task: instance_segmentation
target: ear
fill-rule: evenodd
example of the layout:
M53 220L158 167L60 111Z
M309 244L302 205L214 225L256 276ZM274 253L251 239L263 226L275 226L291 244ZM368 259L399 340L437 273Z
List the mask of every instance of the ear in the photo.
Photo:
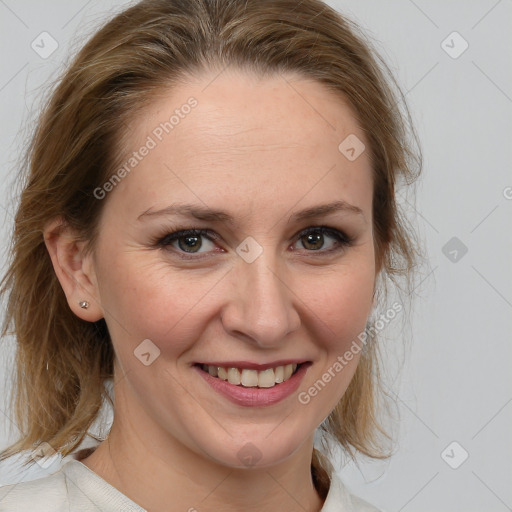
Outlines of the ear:
M85 242L80 240L67 223L61 217L48 222L43 231L45 244L50 256L56 274L72 311L80 318L90 322L94 322L104 317L102 308L100 303L97 283L92 253L86 255L84 251ZM89 305L86 310L79 306L81 301L86 301Z

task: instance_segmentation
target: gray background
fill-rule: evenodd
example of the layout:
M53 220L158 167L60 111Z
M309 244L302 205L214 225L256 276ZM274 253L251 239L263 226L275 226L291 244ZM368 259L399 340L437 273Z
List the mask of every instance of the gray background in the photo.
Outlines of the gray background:
M382 342L386 353L390 390L397 393L395 400L397 410L395 454L388 462L361 461L360 466L339 462L338 469L350 489L386 511L512 511L512 443L510 437L512 418L511 354L512 308L512 230L509 222L512 208L511 138L512 132L512 0L432 0L337 0L328 3L361 24L394 70L405 93L421 140L425 164L415 207L403 202L414 216L430 262L422 271L422 282L405 343L396 325L387 330ZM0 203L2 218L2 266L14 209L12 183L24 137L35 119L43 92L71 55L106 16L128 4L121 1L53 0L49 2L0 0L1 73L0 78L0 154L1 164ZM0 355L0 449L15 439L16 429L8 415L5 402L14 343L12 339L2 339ZM58 463L24 473L13 463L0 466L0 484L28 480L57 469ZM45 30L58 42L58 48L45 59L30 46ZM404 365L395 364L405 356ZM460 56L466 41L469 46Z

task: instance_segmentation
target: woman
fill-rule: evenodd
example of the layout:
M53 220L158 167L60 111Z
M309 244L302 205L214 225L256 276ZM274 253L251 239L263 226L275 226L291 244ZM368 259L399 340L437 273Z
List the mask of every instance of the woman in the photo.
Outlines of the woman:
M1 488L0 510L255 510L360 511L377 509L347 492L326 456L312 446L319 426L352 456L386 457L379 448L380 427L376 419L378 375L375 329L367 329L371 312L376 309L384 278L411 272L416 252L394 202L398 182L412 183L416 172L396 98L372 51L349 22L320 1L145 0L124 11L97 32L69 67L44 110L29 153L30 169L16 218L12 261L1 290L10 293L4 332L12 325L17 338L16 415L24 436L1 455L3 459L28 449L66 456L62 468L48 477ZM112 377L114 420L107 438L91 449L76 451L98 414Z

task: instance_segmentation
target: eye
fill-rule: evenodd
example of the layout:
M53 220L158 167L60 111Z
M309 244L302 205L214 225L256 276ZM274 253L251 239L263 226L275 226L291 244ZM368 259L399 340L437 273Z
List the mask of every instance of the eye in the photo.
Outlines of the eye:
M213 230L194 228L192 229L176 230L152 241L153 245L174 252L182 259L199 259L207 256L207 253L216 252L224 252L223 248L216 251L219 247L215 242L221 239ZM302 231L295 237L297 240L294 245L301 243L302 247L309 253L318 253L318 255L340 251L351 244L353 240L344 233L336 229L325 226L310 227ZM331 240L325 249L327 239ZM295 246L294 250L298 250Z
M317 227L311 227L299 233L297 243L301 243L304 248L309 252L315 252L328 253L340 250L344 247L350 245L352 241L352 239L342 232L336 229L325 226L319 226ZM331 239L331 243L328 244L328 248L325 248L326 238Z
M164 247L171 246L176 250L191 254L200 254L215 249L215 245L212 241L219 238L215 233L209 230L199 229L189 229L170 233L157 241L157 245ZM206 249L201 252L200 249Z

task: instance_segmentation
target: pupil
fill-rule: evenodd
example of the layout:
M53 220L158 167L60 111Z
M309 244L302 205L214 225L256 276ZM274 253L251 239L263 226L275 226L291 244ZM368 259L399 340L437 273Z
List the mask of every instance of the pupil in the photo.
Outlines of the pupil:
M196 252L193 250L189 250L192 249L198 249L202 246L201 240L199 236L187 236L179 239L179 243L180 249L181 249L187 252ZM182 244L182 240L185 240L185 244Z
M313 247L309 247L315 250L319 249L322 245L317 243L322 241L323 234L322 236L321 232L316 234L310 234L306 235L306 245L313 244Z

